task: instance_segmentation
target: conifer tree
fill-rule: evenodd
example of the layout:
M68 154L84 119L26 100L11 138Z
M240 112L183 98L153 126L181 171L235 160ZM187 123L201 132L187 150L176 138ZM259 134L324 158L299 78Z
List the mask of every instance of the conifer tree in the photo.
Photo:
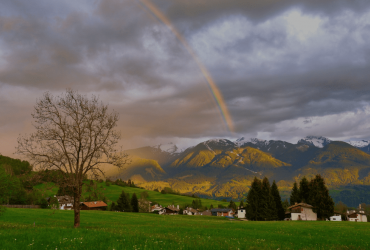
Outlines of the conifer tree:
M240 202L239 208L240 206L240 208L244 207L244 203L242 199Z
M123 190L120 196L117 201L117 205L115 207L116 211L125 212L130 212L131 210L130 200L128 194L126 194Z
M262 202L261 210L262 216L262 220L276 220L278 219L277 215L276 206L273 195L272 195L269 181L267 177L265 177L262 182L262 190L261 194Z
M213 209L214 208L212 203L210 206L210 209Z
M233 209L236 210L237 210L236 204L231 200L230 201L230 202L228 206L228 207Z
M261 197L262 189L262 185L261 180L256 177L255 177L251 185L251 188L248 193L247 197L246 216L248 220L252 220L256 221L258 220L262 220L261 208L262 202Z
M137 193L133 193L131 200L131 204L132 212L139 212L139 207L138 200L136 194Z
M271 193L274 198L275 203L276 207L276 217L280 220L284 220L285 216L285 210L284 210L278 188L274 180L272 185L271 188Z
M329 194L328 188L326 187L324 179L319 174L315 176L315 178L311 180L309 187L310 189L310 193L309 198L310 202L313 207L313 211L317 213L318 220L319 219L323 219L321 220L327 219L334 214L334 203L332 199Z
M306 177L303 177L300 182L299 186L300 202L304 202L305 203L310 204L309 197L310 191L309 187L309 183Z
M297 202L298 203L299 203L301 202L300 198L300 194L297 183L296 181L293 186L292 191L290 197L290 204L293 205Z

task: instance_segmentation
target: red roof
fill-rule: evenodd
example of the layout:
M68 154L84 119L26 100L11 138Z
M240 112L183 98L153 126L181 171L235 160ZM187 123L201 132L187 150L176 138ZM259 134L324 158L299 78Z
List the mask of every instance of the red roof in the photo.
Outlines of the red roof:
M90 202L81 202L88 207L92 208L93 207L105 207L108 205L102 201L94 201Z

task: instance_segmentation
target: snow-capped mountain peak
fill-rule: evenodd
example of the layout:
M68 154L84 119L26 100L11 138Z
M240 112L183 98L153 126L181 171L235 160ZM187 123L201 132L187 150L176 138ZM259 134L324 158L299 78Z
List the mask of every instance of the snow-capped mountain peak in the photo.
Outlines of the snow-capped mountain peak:
M359 148L366 147L370 145L370 141L368 140L363 140L359 141L348 141L348 145L349 144L355 147Z
M266 140L262 140L257 138L251 138L247 139L243 137L240 138L235 141L235 145L242 146L247 143L251 143L256 145L261 144L268 145L269 143L270 142Z
M172 142L170 143L164 144L160 144L156 146L153 147L156 148L157 148L161 150L162 151L170 153L170 154L181 153L183 150L179 148L174 144Z
M322 148L331 142L331 140L325 137L321 136L306 136L306 137L298 141L298 143L306 144L308 145L312 145L319 148Z

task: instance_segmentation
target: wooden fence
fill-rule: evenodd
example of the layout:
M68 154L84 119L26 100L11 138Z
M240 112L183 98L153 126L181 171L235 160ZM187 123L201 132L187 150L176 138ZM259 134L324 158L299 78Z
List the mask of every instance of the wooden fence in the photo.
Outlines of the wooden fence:
M39 209L42 207L39 205L0 205L8 208L26 208L35 209Z

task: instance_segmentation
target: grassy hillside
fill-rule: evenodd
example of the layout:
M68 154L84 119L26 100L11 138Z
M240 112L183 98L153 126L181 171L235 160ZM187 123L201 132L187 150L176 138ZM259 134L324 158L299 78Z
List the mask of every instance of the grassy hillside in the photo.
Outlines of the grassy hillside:
M105 182L99 183L100 182L95 182L99 191L103 193L109 201L116 201L119 197L123 190L131 195L135 192L139 198L141 193L145 191L148 193L148 200L157 202L163 206L167 206L173 204L180 205L191 204L195 198L191 197L171 194L163 194L159 192L146 190L145 189L129 187L123 187L115 185L111 185L107 186ZM45 197L49 197L55 195L59 188L53 183L45 183L35 186L34 188L39 190L43 195ZM219 204L226 206L229 204L226 202L219 201L207 199L201 199L203 206L209 207L212 203L215 208ZM92 193L84 191L83 196L86 197ZM86 187L83 188L86 190Z
M0 235L1 249L129 249L266 249L369 249L370 223L334 222L263 222L231 221L224 218L205 216L168 216L151 214L106 212L96 211L81 211L81 227L73 230L73 211L58 211L35 209L9 209L6 213L0 217Z

